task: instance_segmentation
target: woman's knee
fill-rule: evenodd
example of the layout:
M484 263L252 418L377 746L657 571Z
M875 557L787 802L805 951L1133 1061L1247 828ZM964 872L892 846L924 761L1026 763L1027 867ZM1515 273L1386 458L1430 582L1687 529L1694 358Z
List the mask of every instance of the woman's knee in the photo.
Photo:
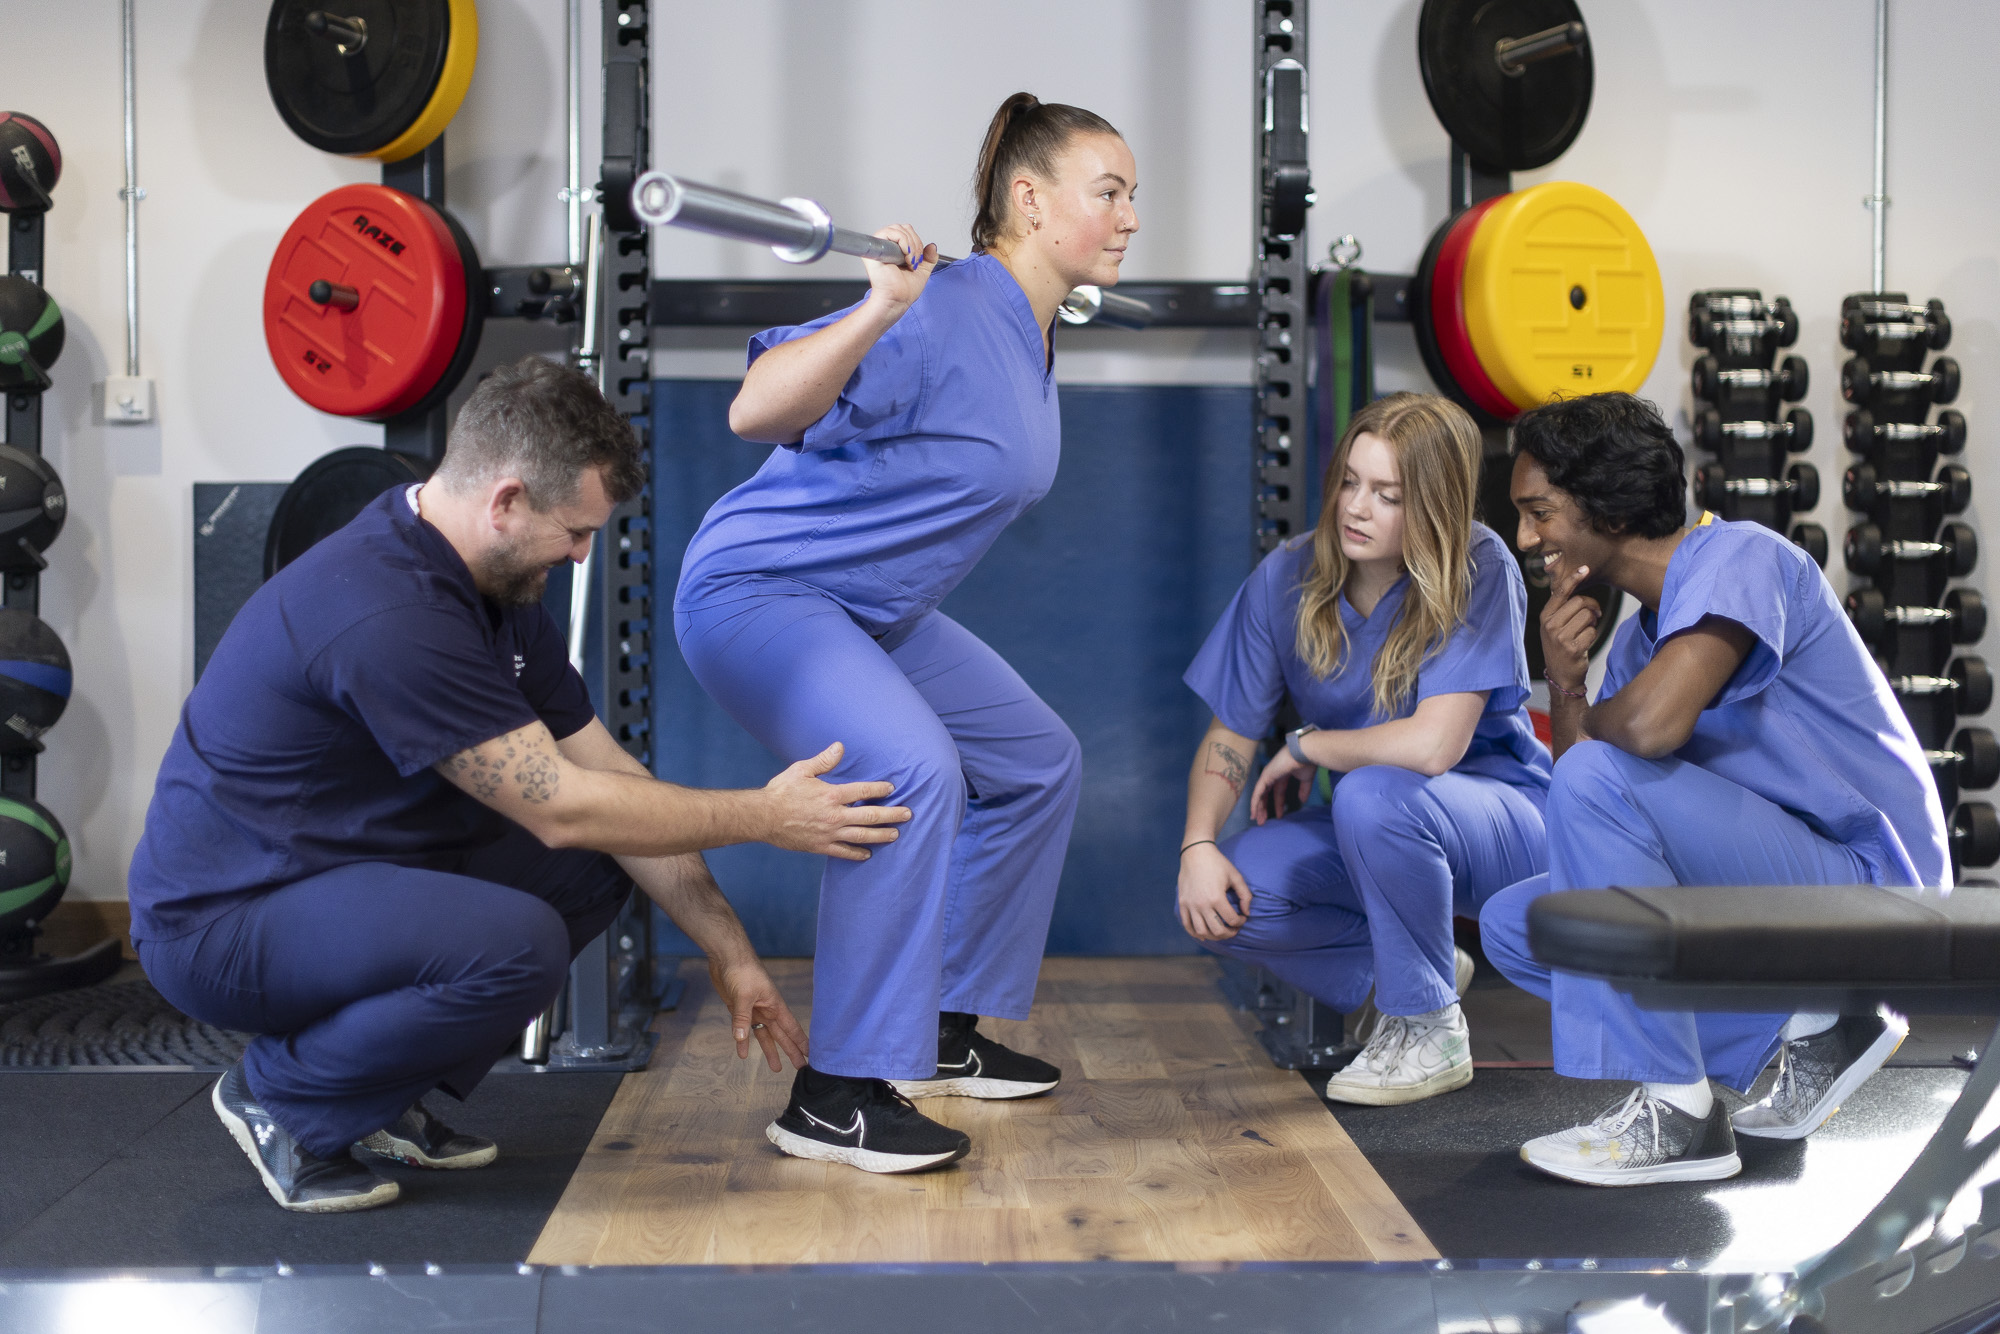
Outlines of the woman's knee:
M1357 835L1378 831L1404 830L1420 822L1418 809L1429 778L1412 770L1386 765L1367 765L1348 772L1333 786L1331 802L1335 825L1347 834Z

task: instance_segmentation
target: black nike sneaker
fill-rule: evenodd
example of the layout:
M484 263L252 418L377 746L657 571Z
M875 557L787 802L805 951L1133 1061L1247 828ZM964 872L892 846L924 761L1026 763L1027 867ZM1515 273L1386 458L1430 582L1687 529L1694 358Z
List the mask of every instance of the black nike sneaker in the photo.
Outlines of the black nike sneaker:
M397 1121L359 1141L356 1147L410 1166L446 1170L477 1168L493 1162L497 1156L497 1147L491 1140L455 1131L439 1120L419 1101L403 1113Z
M886 1080L827 1075L808 1066L798 1070L788 1107L767 1129L767 1139L790 1156L847 1164L869 1172L889 1174L926 1171L963 1158L972 1147L968 1136L925 1117Z
M240 1061L227 1070L212 1091L212 1102L216 1113L254 1165L273 1199L286 1210L313 1213L347 1212L373 1208L393 1202L400 1192L396 1183L375 1174L345 1154L335 1159L322 1159L305 1150L257 1102L250 1089Z
M961 1096L999 1100L1031 1097L1052 1090L1061 1079L1061 1070L1047 1062L1016 1052L976 1031L978 1016L959 1012L943 1012L940 1016L938 1071L932 1079L894 1081L898 1090L907 1097Z

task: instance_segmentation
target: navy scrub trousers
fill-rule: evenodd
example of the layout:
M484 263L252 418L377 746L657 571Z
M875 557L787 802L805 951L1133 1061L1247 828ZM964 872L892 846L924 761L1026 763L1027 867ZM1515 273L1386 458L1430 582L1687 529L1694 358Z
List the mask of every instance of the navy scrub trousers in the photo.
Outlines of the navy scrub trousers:
M312 1154L329 1159L386 1125L434 1088L464 1100L522 1030L559 994L570 960L615 920L633 885L613 857L584 850L551 850L515 826L499 842L420 867L368 861L337 867L247 901L187 935L137 944L143 968L161 994L184 1013L219 1027L256 1034L243 1059L250 1088L272 1117Z

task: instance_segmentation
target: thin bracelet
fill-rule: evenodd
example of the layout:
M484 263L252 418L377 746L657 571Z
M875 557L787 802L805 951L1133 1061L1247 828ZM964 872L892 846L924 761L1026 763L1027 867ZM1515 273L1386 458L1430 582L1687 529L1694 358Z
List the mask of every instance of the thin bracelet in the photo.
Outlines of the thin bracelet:
M1199 846L1203 844L1219 845L1212 839L1204 839L1191 842L1180 849L1180 854L1184 855L1186 851L1195 846Z
M1544 680L1552 691L1567 697L1580 700L1587 699L1587 692L1569 690L1560 686L1552 678L1545 675Z

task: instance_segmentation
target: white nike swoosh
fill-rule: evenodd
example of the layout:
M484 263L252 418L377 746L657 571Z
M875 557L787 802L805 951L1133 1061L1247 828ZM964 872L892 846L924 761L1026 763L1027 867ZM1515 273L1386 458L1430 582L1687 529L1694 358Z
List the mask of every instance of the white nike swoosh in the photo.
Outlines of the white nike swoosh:
M841 1135L852 1135L856 1137L856 1147L862 1147L861 1139L865 1132L865 1123L861 1111L857 1108L854 1113L850 1124L846 1127L838 1127L816 1116L806 1109L801 1107L802 1114L811 1122L833 1133Z

